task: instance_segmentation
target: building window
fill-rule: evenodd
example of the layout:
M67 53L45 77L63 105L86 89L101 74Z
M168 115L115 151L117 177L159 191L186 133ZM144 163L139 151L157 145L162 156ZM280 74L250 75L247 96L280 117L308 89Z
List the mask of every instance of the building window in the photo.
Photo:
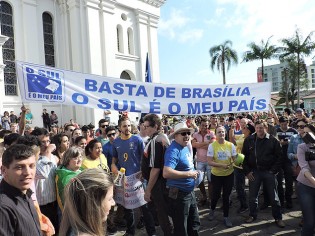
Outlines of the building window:
M130 55L134 55L134 47L133 30L130 28L129 27L127 31L128 43L128 52Z
M314 69L311 69L311 73L314 73L315 71Z
M53 21L52 18L50 14L46 12L45 11L42 15L43 25L43 31L44 43L45 61L45 65L53 67L55 67L55 62L54 43L53 25Z
M131 78L128 72L124 71L123 71L120 76L121 79L127 80L131 80Z
M0 1L0 17L1 31L2 35L9 37L2 47L3 61L5 65L4 72L4 79L5 95L12 95L17 96L17 83L15 63L15 54L14 37L13 14L12 8L10 4L4 1Z
M123 43L123 39L122 26L121 25L117 25L117 46L118 52L123 53L124 51Z

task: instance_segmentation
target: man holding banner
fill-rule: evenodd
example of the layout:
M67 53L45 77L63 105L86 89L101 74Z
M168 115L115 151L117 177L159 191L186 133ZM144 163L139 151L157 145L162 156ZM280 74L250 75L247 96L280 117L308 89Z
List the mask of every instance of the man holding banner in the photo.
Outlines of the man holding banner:
M117 163L126 170L125 174L127 178L130 176L140 172L140 166L141 158L143 154L144 146L143 142L140 137L131 134L131 123L128 117L122 116L118 122L118 128L120 132L120 137L116 138L113 143L113 156L112 160L111 169L114 174L118 174ZM147 235L152 236L156 233L154 220L152 215L148 209L146 204L141 206L144 217L144 222L146 227ZM127 228L125 236L131 236L135 235L135 225L134 214L133 209L129 209L125 208L125 219L127 223ZM128 194L133 194L133 192L128 192Z

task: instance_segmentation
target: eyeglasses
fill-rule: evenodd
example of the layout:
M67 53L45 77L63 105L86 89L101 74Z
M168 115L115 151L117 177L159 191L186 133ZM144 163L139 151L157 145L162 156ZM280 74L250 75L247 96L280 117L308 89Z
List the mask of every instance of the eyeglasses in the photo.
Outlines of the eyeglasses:
M191 135L191 132L181 132L180 134L183 136L190 135Z
M297 128L303 129L307 126L304 125L297 125Z
M107 134L108 137L113 136L115 136L116 133L111 133Z
M104 128L110 126L108 125L101 125L101 128Z

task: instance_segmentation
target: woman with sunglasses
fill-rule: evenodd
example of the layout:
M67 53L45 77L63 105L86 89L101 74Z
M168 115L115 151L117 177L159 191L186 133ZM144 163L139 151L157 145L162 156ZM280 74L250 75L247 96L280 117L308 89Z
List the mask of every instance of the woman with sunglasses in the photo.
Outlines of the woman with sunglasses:
M207 151L208 163L211 167L211 179L213 191L212 192L212 198L211 205L209 213L209 220L214 220L214 212L217 203L220 197L223 188L223 193L222 197L223 201L223 211L224 223L226 227L232 227L232 223L228 217L229 213L229 201L234 182L234 173L233 163L237 154L234 144L225 140L226 129L222 126L218 126L215 131L216 137L216 141L210 144Z
M295 179L294 184L294 188L296 191L296 178L298 175L300 171L300 168L298 164L297 152L298 146L299 144L304 143L303 139L302 139L305 134L304 128L305 128L308 123L308 120L304 118L303 119L297 120L296 125L297 123L297 128L298 134L295 134L291 136L290 141L288 147L288 152L287 150L288 157L291 161L293 170L293 178ZM295 197L296 199L296 194Z
M64 154L62 161L61 166L56 169L56 180L55 178L57 189L57 198L58 204L61 210L63 210L64 202L64 189L67 184L70 180L81 172L80 167L81 169L83 155L84 151L82 148L74 146L75 147L70 147Z

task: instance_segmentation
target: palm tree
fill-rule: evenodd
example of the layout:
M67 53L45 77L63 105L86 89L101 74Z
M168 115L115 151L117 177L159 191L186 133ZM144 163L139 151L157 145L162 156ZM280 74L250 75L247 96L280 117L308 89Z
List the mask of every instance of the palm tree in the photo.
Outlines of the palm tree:
M211 59L211 68L213 72L216 64L217 70L222 71L223 75L223 84L226 84L226 78L225 71L226 65L224 64L227 64L227 70L229 70L232 63L237 64L238 64L238 59L237 52L231 48L232 46L232 41L228 40L226 40L223 44L211 47L209 51Z
M243 61L241 62L248 62L257 60L261 60L262 76L262 81L264 81L264 61L265 59L269 59L276 58L279 51L279 48L274 45L270 45L270 43L269 42L272 36L270 36L265 44L264 40L261 40L261 45L257 45L256 43L252 42L247 45L250 49L250 50L245 52L243 56Z
M308 56L312 53L315 48L315 43L311 41L312 33L313 35L314 31L310 32L307 37L303 40L302 36L297 28L294 36L290 38L282 39L281 41L284 45L283 49L282 47L283 52L281 56L280 57L281 60L291 56L294 55L296 56L297 64L297 90L298 88L297 95L297 100L298 108L300 105L300 73L301 65L300 67L301 60L304 56Z

